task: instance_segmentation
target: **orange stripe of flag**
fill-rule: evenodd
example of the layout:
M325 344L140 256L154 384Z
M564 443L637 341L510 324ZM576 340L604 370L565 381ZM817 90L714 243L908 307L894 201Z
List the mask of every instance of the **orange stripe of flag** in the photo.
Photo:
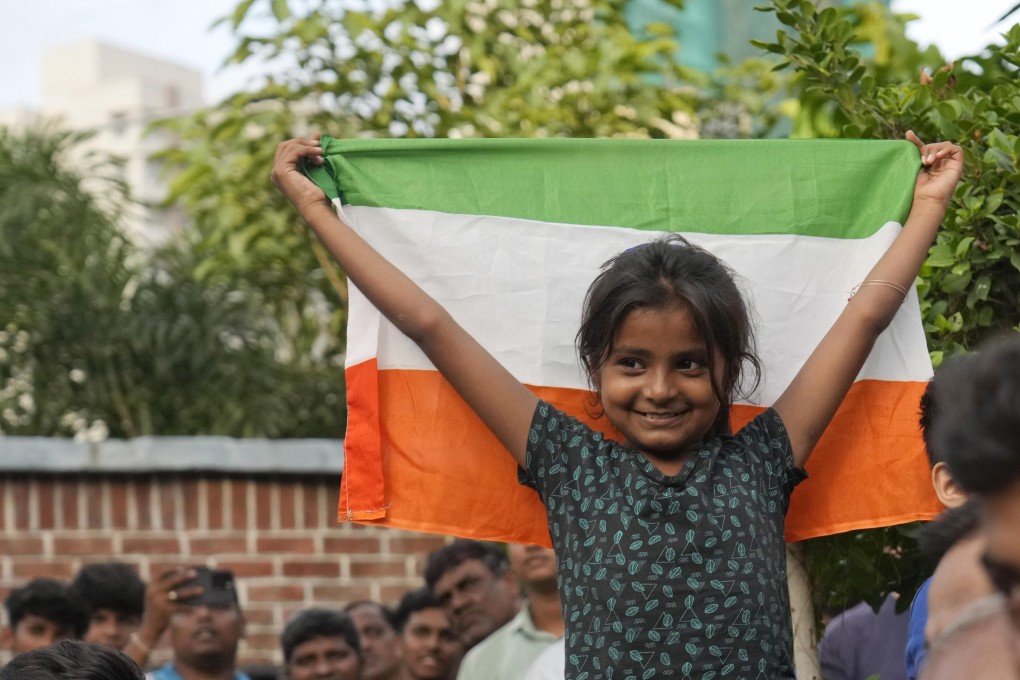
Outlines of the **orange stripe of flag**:
M493 435L435 370L378 370L374 359L346 368L348 396L351 416L365 410L356 420L349 420L339 514L340 519L471 538L550 545L545 510L534 491L517 483L515 462ZM940 509L929 480L929 471L916 423L919 401L925 383L868 380L856 382L813 454L807 467L810 476L794 493L785 531L789 541L934 517ZM591 394L581 389L530 387L541 398L614 437L607 421L590 417ZM733 410L733 427L738 428L763 410L759 407L737 406ZM379 420L379 402L368 406L375 394L387 407Z

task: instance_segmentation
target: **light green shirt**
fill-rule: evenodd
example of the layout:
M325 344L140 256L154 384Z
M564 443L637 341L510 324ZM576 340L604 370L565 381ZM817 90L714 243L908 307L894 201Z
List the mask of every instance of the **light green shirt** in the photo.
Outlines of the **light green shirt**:
M537 629L531 617L529 608L526 601L517 616L467 652L462 662L456 680L522 680L536 657L545 649L560 638L553 634Z

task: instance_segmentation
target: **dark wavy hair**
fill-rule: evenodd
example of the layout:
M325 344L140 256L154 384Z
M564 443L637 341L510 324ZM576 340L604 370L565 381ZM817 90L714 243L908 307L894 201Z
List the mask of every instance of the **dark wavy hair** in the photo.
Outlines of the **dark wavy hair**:
M85 565L78 571L72 585L93 613L101 609L107 609L118 613L140 618L144 612L145 594L145 584L131 566L123 563L112 562Z
M722 356L724 373L715 376L714 360L709 362L711 381L721 408L708 437L730 432L729 416L731 403L735 397L748 395L756 389L761 379L761 362L756 353L754 331L749 310L729 268L713 254L675 234L669 234L649 243L626 250L607 261L589 288L584 302L581 325L576 337L576 348L592 388L596 391L595 378L612 351L616 333L632 311L639 309L660 309L679 304L689 311L705 343L709 357Z
M408 592L402 597L394 615L395 624L398 631L402 632L412 614L425 609L444 609L442 604L428 586Z
M942 368L936 381L935 396L939 404L952 404L952 408L943 408L934 429L936 447L962 488L970 493L993 494L1006 490L1020 480L1020 383L1020 336L1014 333L980 347L976 354L955 358Z
M434 588L439 579L447 572L472 559L479 560L497 577L503 575L509 567L509 561L505 553L494 544L467 539L459 539L430 554L424 572L424 578L429 588Z
M145 676L132 659L118 651L107 647L75 640L65 640L55 644L18 655L0 670L0 680L143 680Z
M360 657L362 653L360 638L357 628L349 616L344 611L319 608L311 608L299 612L287 623L281 635L281 642L285 663L289 664L296 648L306 642L322 637L333 638L338 637L343 638L350 648Z
M16 628L21 620L30 615L38 616L69 630L75 638L83 637L90 623L90 613L85 603L75 590L65 583L46 578L36 578L21 587L11 591L4 603L8 613L8 620L11 628Z

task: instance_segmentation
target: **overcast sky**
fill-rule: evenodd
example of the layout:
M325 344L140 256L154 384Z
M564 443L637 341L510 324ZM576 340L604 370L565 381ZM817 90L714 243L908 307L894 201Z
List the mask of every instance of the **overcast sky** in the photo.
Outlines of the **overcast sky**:
M234 46L227 28L209 29L214 20L229 13L236 4L236 0L35 0L28 2L13 0L4 4L0 35L0 109L21 106L35 109L41 102L40 78L42 54L46 49L81 40L98 39L197 69L205 74L206 101L215 101L242 87L251 74L218 68ZM892 0L896 11L914 13L923 17L911 25L909 35L923 45L935 43L949 59L976 52L1004 30L1004 26L991 27L992 23L1014 4L1014 0Z

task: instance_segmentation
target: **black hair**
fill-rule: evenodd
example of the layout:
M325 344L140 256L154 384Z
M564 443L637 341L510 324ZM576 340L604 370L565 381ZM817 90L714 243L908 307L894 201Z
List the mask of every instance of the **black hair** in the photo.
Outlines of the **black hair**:
M424 578L429 588L434 588L436 583L445 573L467 561L473 559L481 561L495 576L502 576L509 567L509 562L505 553L495 544L466 539L459 539L430 554L424 572Z
M90 622L90 614L85 603L75 590L65 583L46 578L37 578L10 592L4 603L8 613L8 620L11 627L15 628L21 620L30 615L38 616L56 624L67 627L73 631L74 637L81 638L86 632Z
M920 399L919 408L919 426L921 433L930 467L934 467L938 463L943 461L942 456L938 454L934 438L934 424L937 420L939 415L938 402L935 394L936 376L929 380Z
M134 661L119 651L105 646L74 640L65 640L55 644L18 655L0 670L0 680L144 680L144 675Z
M394 615L394 611L382 604L371 600L359 600L348 603L342 610L349 615L353 610L361 608L371 608L376 609L387 624L394 630L396 630L396 625Z
M748 395L756 389L761 379L761 363L756 353L754 331L749 310L729 268L713 254L675 234L669 234L649 243L626 250L607 261L587 292L582 312L582 321L576 337L577 351L593 390L597 373L611 353L616 334L630 313L637 309L660 309L676 304L682 305L691 315L706 345L713 388L720 405L719 413L707 437L730 432L729 416L731 403L735 397ZM717 355L723 359L723 375L715 375L714 359Z
M402 632L412 614L425 609L437 608L442 609L442 604L429 587L424 587L406 593L401 600L394 614L397 631Z
M112 562L108 563L86 565L81 567L71 585L85 602L92 614L101 609L107 609L117 613L140 618L144 612L145 594L145 585L133 568L125 563Z
M975 354L953 359L941 370L935 394L939 402L954 405L940 414L934 433L937 450L941 452L955 479L964 490L970 493L988 494L1003 491L1020 480L1020 393L1020 335L1012 335L985 345Z
M318 608L311 608L299 612L288 622L281 634L281 642L285 663L289 663L295 649L301 644L320 637L342 637L355 653L360 657L362 653L359 632L351 619L344 611Z
M954 546L959 542L975 533L980 525L980 514L976 503L972 498L959 507L947 509L934 520L922 526L917 535L918 546L922 553L936 564Z

